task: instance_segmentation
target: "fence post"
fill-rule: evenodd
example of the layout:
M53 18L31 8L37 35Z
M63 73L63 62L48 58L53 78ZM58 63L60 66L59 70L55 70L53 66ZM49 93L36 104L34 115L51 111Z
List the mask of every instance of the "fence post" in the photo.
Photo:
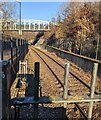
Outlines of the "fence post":
M1 38L0 41L0 60L3 60L3 42ZM1 35L0 34L0 36L1 36Z
M0 120L2 119L2 113L3 115L2 111L3 107L2 100L2 87L3 89L2 84L2 61L0 59ZM1 43L1 39L0 41Z
M10 71L8 67L9 63L9 61L0 61L0 119L6 119L6 120L10 118L10 107L9 103L10 95L10 78L9 80L10 76Z
M22 38L20 42L21 42L21 60L22 58Z
M26 41L26 54L28 51L28 41Z
M11 62L13 65L13 45L12 36L11 39Z
M36 102L39 98L39 72L40 66L39 62L35 62L34 71L34 100L36 100ZM38 103L34 104L34 117L35 119L38 118Z
M18 56L19 54L19 38L18 40Z
M98 64L99 63L94 63L93 72L92 76L92 80L90 81L92 81L91 88L90 98L94 98L94 94L96 81L97 76ZM92 117L93 106L93 102L90 102L89 107L88 115L88 119L91 119Z
M65 66L64 81L64 88L63 95L63 99L67 99L68 97L68 84L69 72L70 63L66 63ZM64 107L66 108L67 104L64 103Z
M21 37L19 40L19 57L21 60Z
M22 42L23 40L21 38L21 61L23 58L23 46Z
M16 73L18 70L18 39L16 39L16 64L17 62Z
M13 71L13 67L12 69L13 63L13 45L12 36L10 42L11 55L11 84L13 81L13 75L14 77Z
M23 47L24 57L25 55L25 40L23 40Z

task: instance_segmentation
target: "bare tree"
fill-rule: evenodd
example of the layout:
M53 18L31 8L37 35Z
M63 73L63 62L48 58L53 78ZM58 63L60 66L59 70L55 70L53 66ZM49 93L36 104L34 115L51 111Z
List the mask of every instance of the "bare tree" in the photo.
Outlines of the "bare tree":
M61 9L59 13L60 13L58 17L59 17L60 16L62 23L61 21L61 25L59 22L57 29L55 27L54 33L55 31L56 38L61 39L62 39L63 42L60 44L67 44L68 41L68 46L67 46L70 51L78 53L92 57L94 57L95 52L98 53L96 51L101 51L98 49L101 49L99 39L99 33L100 29L99 20L100 19L99 16L101 16L100 13L99 6L100 8L99 2L89 2L85 3L81 2L77 3L78 2L69 2L71 3L66 3L61 6ZM53 30L54 29L50 30L53 31ZM93 55L90 54L94 53L93 54ZM60 18L56 18L58 19Z
M6 30L5 32L5 28L6 28L12 25L11 21L12 23L14 19L12 18L15 18L16 12L16 8L15 10L16 4L13 2L0 2L0 10L2 13L2 15L0 19L1 19L2 25L2 30L4 35L6 31L7 32Z

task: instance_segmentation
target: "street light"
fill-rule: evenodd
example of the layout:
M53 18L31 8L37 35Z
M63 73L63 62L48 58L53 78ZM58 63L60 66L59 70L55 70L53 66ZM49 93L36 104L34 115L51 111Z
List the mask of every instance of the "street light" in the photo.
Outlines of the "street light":
M21 30L21 1L19 2L20 6L20 34L19 32L20 36L22 35Z
M21 27L21 0L16 0L19 4L19 15L20 25L19 32L20 38L22 34Z
M19 14L20 26L19 31L20 39L19 43L20 41L20 50L19 48L20 55L20 59L21 57L22 51L21 44L22 46L21 34L22 36L21 25L21 0L16 0L19 4Z

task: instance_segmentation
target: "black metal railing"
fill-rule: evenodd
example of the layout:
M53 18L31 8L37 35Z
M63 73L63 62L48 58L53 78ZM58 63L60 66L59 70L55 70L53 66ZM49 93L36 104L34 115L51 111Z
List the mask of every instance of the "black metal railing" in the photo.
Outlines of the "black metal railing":
M2 57L3 59L4 55L3 53L6 51L9 51L10 57L10 58L6 60L2 59L1 58L0 65L0 89L1 91L0 96L2 99L1 101L2 103L0 107L3 109L1 109L2 111L2 115L0 114L1 116L0 117L4 119L10 118L9 117L10 113L9 109L10 105L9 106L10 94L10 88L16 77L19 67L19 60L23 60L28 51L28 42L26 40L22 39L17 39L12 37L8 37L8 38L2 40L2 42L0 39L0 43L2 43L2 49L0 49L0 51L3 57Z

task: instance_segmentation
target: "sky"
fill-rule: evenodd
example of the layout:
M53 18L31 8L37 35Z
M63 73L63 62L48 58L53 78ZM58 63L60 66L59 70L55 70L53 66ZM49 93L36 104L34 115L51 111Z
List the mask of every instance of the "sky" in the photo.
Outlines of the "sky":
M27 19L42 20L46 20L50 21L52 17L56 17L58 14L59 9L60 11L60 6L64 3L60 2L22 2L21 5L21 9L22 19ZM19 3L17 3L18 5L17 6L18 10L17 10L19 14Z

